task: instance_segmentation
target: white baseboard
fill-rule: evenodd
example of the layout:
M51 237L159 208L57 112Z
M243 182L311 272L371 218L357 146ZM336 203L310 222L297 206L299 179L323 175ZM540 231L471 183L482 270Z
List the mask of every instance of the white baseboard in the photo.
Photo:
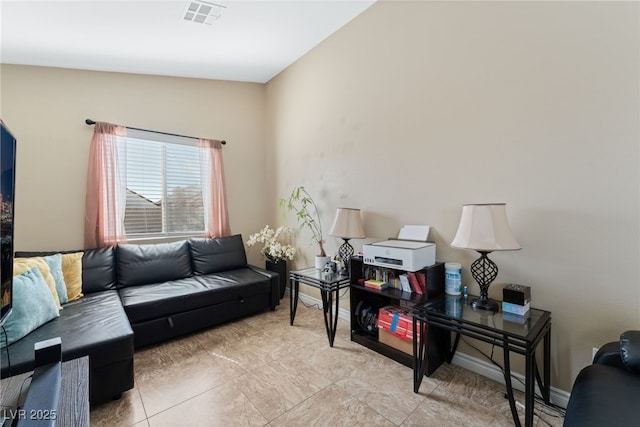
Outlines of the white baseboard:
M486 361L457 351L451 363L491 379L502 384L505 384L504 376L501 370L496 366ZM551 394L550 399L552 403L566 409L570 395L571 394L563 390L551 387ZM512 385L514 389L524 392L524 376L518 373L512 373ZM298 299L309 305L317 305L322 308L322 301L316 298L300 293ZM350 310L341 307L338 312L338 316L346 321L350 321ZM536 392L540 394L540 391L536 383Z

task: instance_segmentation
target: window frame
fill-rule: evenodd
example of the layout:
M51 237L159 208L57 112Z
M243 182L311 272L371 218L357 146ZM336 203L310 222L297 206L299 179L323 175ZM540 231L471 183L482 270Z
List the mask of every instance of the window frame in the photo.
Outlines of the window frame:
M202 185L202 156L201 149L193 138L183 137L175 135L168 135L151 131L133 130L128 129L126 136L117 136L117 142L119 161L124 164L125 196L130 191L154 203L152 199L130 187L130 179L126 176L131 164L128 152L123 158L121 157L123 146L131 141L153 144L157 144L161 147L160 184L161 201L167 201L169 197L169 186L167 178L167 164L169 160L166 149L168 145L181 145L195 148L198 153L196 165L200 170L199 185L202 198L202 230L176 231L166 231L169 221L167 203L160 203L161 225L163 232L136 232L128 233L126 229L127 202L126 201L122 219L124 236L129 241L147 241L171 239L184 239L192 237L203 237L207 235L206 224L206 209ZM136 167L140 171L144 171L144 167Z

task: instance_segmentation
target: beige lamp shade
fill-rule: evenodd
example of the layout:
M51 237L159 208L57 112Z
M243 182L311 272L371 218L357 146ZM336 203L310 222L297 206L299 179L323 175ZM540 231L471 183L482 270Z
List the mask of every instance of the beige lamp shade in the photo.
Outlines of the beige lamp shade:
M471 204L463 205L462 214L457 232L451 244L452 247L490 252L493 251L504 251L521 249L510 228L506 214L506 206L503 202L496 204Z
M333 224L329 232L329 235L348 239L361 239L366 237L363 228L360 209L346 208L337 208Z

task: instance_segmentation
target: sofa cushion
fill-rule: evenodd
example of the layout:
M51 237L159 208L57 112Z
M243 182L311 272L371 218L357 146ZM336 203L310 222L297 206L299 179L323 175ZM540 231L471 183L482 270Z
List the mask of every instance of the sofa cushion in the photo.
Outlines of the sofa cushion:
M222 271L245 267L247 263L246 255L241 235L237 234L232 236L217 238L193 238L188 241L191 254L192 264L194 274L201 275L216 273Z
M13 271L13 275L16 276L34 268L37 267L50 292L53 301L58 309L62 309L57 292L54 277L52 276L50 268L46 261L41 257L34 257L32 258L14 258Z
M191 264L187 240L169 243L143 245L129 244L118 244L117 249L117 288L150 284L176 280L191 276Z
M60 304L64 304L68 302L68 296L66 286L62 269L62 259L61 254L57 253L56 254L45 256L43 258L49 267L53 278L55 282L56 290Z
M83 291L85 294L117 289L116 288L115 247L110 246L102 248L85 250L82 260L83 271L82 274L82 281Z
M68 300L73 301L81 298L84 296L82 292L82 264L83 252L75 252L73 253L68 253L62 254L62 268L65 282L67 289Z
M211 275L201 275L175 281L122 288L119 292L125 310L132 324L137 324L149 320L171 316L204 307L213 306L230 301L240 300L252 296L271 293L269 278L248 268L243 268Z
M47 322L59 316L59 311L51 296L50 291L40 271L36 266L14 277L13 284L14 299L13 300L13 308L6 320L3 326L6 334L6 341L9 345L20 340L31 332ZM0 339L0 348L5 348L5 339Z
M122 288L119 291L123 306L131 323L135 324L146 320L164 317L206 305L206 303L200 299L200 295L206 290L204 286L193 278L185 278L180 280Z
M249 295L268 294L271 292L271 283L270 278L249 268L242 268L209 275L205 275L195 276L195 279L202 283L209 291L208 296L215 299L208 304L212 304L216 301L222 302L234 299L241 299Z
M60 337L62 342L62 357L64 361L83 356L89 354L91 370L101 366L111 365L117 361L133 358L133 331L122 307L120 300L116 291L105 291L87 295L83 298L66 304L59 317L41 326L19 341L10 346L11 362L11 374L17 374L33 370L35 366L34 355L34 343L55 337ZM8 375L7 357L2 357L2 377Z

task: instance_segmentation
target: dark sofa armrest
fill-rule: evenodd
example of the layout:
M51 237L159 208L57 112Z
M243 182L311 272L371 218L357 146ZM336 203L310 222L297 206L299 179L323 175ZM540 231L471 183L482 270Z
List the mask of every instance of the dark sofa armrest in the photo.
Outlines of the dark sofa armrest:
M275 310L276 306L279 305L280 299L280 295L279 274L275 272L270 271L263 268L251 265L247 265L247 269L248 268L258 273L268 277L270 281L271 293L270 298L270 302L271 310Z
M621 368L625 368L621 357L620 348L620 342L609 342L600 347L593 359L593 364L597 364L613 366Z
M640 373L640 330L629 330L621 334L620 339L620 353L623 364L628 370L634 373Z
M640 373L640 331L627 331L621 334L619 342L610 342L604 345L599 349L594 358L593 363L612 366L628 370L635 373Z

